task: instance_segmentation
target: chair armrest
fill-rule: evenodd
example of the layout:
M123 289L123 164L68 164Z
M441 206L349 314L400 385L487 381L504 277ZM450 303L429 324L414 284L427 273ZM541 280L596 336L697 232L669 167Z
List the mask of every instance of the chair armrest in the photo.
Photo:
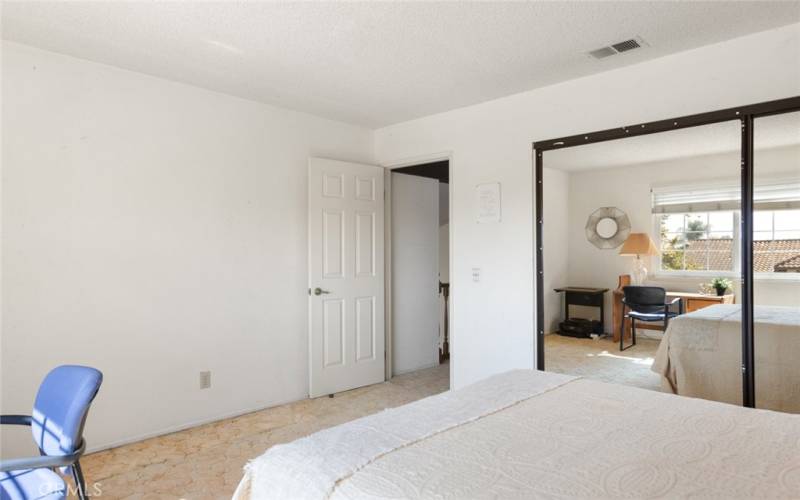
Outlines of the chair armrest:
M21 425L30 426L32 421L32 417L28 415L0 415L0 425Z
M678 314L682 316L685 312L684 310L685 306L684 304L685 302L682 297L676 297L671 301L667 302L666 307L666 311L668 312L670 306L677 303L678 305Z
M42 456L13 459L0 461L0 472L6 472L18 470L45 468L53 468L73 465L79 457L79 454L59 456L50 456L46 455Z
M0 461L0 472L5 472L18 470L44 468L53 468L74 465L85 451L85 441L82 440L78 449L69 455L43 455L43 456L4 460Z

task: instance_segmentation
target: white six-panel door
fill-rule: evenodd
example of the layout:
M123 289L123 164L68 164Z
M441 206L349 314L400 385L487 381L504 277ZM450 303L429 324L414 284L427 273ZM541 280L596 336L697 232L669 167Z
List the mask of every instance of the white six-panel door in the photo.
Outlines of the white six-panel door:
M309 232L310 396L315 397L384 381L384 343L384 169L380 167L311 157L309 164Z

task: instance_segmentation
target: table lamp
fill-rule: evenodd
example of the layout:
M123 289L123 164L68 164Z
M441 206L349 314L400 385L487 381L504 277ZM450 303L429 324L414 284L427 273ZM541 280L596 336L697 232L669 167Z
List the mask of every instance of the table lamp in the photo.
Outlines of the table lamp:
M645 233L631 233L623 244L619 254L622 256L635 256L634 269L632 273L632 282L636 285L641 285L647 276L647 272L642 256L652 256L659 255L659 252L649 235Z

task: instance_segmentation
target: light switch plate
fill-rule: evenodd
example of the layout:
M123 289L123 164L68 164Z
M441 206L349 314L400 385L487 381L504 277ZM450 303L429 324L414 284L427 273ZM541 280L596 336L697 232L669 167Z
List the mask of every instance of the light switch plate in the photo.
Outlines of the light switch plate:
M473 282L480 282L481 274L481 268L472 268L472 278Z

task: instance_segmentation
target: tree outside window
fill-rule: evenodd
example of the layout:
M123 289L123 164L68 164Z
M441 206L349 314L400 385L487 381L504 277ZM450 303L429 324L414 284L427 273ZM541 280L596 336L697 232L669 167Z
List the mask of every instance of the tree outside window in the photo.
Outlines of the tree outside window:
M661 269L668 271L734 271L734 244L735 212L727 212L713 212L666 214L658 215L660 219Z

